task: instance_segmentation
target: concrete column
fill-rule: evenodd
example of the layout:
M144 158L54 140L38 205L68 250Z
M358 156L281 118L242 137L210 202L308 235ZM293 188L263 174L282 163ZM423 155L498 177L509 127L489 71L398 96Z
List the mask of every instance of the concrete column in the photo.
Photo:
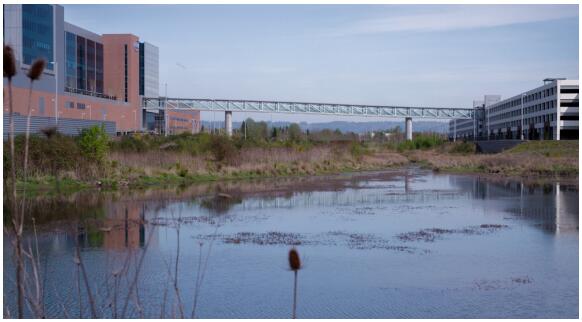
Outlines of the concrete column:
M225 127L226 133L229 137L232 136L232 111L225 111Z
M407 117L406 119L405 117L405 126L406 140L412 140L412 119L411 117Z

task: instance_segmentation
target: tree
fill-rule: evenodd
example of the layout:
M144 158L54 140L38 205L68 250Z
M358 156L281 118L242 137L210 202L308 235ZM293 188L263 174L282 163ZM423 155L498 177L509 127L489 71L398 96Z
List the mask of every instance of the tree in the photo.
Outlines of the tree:
M82 155L88 159L93 161L100 162L104 161L106 155L108 151L109 146L108 145L109 138L105 130L104 125L99 126L95 125L88 128L83 129L80 134L78 140L78 144L81 151Z
M292 141L296 142L301 140L301 134L302 134L300 126L296 123L293 123L289 125L288 132L288 138Z

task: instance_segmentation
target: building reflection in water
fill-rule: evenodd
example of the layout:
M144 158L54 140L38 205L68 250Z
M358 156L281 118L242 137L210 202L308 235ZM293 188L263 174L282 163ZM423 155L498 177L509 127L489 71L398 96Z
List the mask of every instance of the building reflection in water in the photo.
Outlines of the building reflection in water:
M145 214L149 205L142 202L136 201L127 201L125 202L117 202L111 203L104 207L106 218L94 224L84 222L78 224L78 240L81 247L97 247L109 250L113 250L134 249L143 247L146 241L146 235Z
M477 177L451 176L449 182L463 190L471 191L475 199L490 200L495 200L495 203L485 203L486 207L498 207L516 217L532 221L536 226L553 233L574 232L578 230L579 215L578 210L578 189L577 185L556 183L532 184L527 184L522 181L494 181Z

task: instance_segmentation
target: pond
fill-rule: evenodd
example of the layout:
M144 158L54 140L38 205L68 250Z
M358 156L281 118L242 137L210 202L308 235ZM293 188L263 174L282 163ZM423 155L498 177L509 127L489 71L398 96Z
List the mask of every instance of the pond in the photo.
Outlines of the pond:
M507 180L494 180L471 175L440 174L415 168L400 170L318 177L275 179L241 182L224 182L150 190L104 192L92 191L57 197L37 196L31 200L25 243L31 245L41 276L43 312L48 317L149 317L246 318L290 318L292 313L294 273L288 267L288 252L294 246L301 256L302 266L297 275L297 318L578 318L578 280L578 186L576 182L531 183ZM11 237L4 234L4 315L14 316L16 311L14 265ZM36 236L32 227L31 217L35 218ZM74 259L78 250L82 260Z

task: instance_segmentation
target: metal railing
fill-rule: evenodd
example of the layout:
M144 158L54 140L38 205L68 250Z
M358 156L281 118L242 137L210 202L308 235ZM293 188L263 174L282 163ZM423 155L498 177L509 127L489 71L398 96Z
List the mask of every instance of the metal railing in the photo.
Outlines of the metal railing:
M69 87L65 87L65 92L90 96L106 99L113 100L117 100L117 96L112 96L96 92L80 89Z
M165 97L152 98L144 97L142 101L142 108L148 110L192 110L225 111L260 112L275 113L297 113L354 116L389 117L402 117L440 119L473 119L474 108L419 107L361 105L343 104L271 101L237 100L182 98L163 98Z

